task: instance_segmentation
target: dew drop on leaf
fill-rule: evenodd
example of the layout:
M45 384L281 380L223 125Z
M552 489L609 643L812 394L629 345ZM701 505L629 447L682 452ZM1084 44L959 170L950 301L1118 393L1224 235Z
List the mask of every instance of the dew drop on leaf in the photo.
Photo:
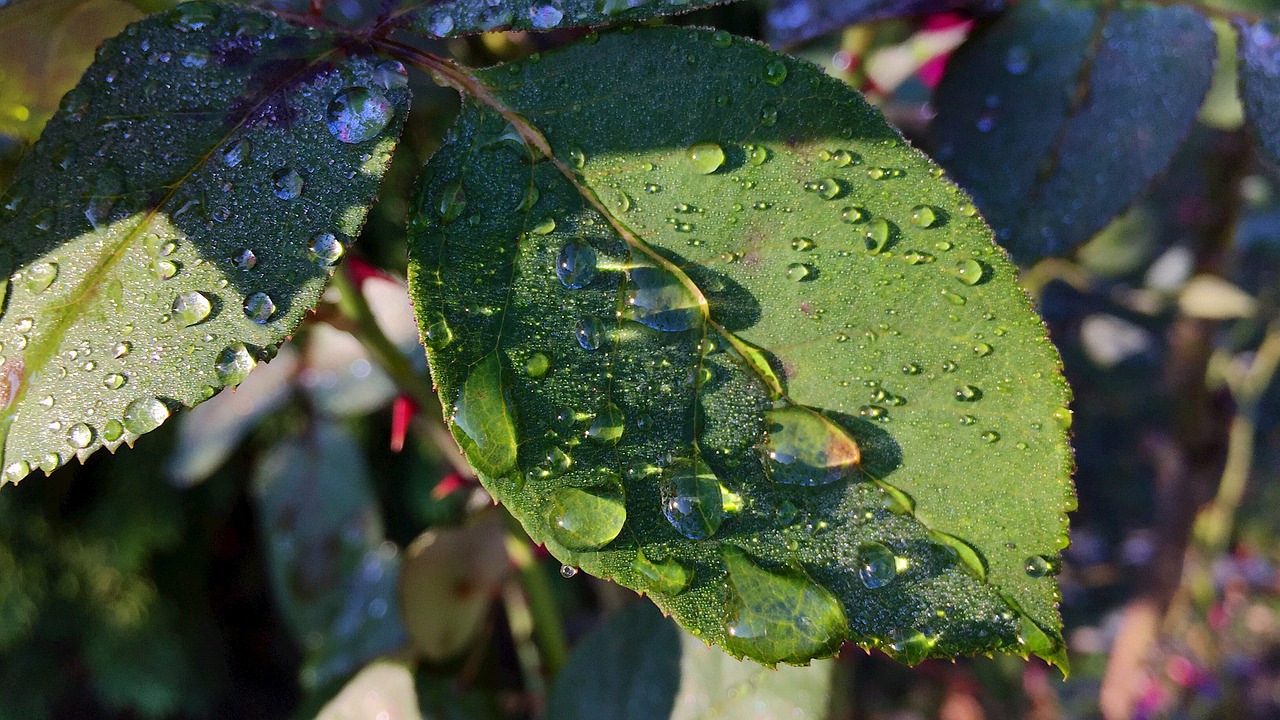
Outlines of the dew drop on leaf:
M111 373L104 377L103 384L107 389L118 389L124 385L126 381L125 376L119 373Z
M352 144L364 142L375 137L385 129L394 115L394 109L389 100L379 92L368 88L354 87L340 92L331 102L327 111L327 123L329 131L342 142Z
M697 540L710 538L719 528L726 516L719 479L701 458L675 460L664 472L661 481L662 511L674 529L686 538Z
M563 12L557 8L551 5L540 5L529 8L528 12L531 24L535 29L542 30L548 30L554 28L559 25L563 17Z
M598 549L609 543L621 532L626 520L626 512L616 476L615 483L604 486L586 488L562 487L552 493L544 509L544 518L557 542L569 549L577 551Z
M30 267L26 275L26 285L29 292L40 293L49 288L57 278L59 271L59 264L52 262L38 262Z
M283 168L272 174L272 190L277 199L292 200L298 198L302 193L304 182L302 177L296 170L289 168Z
M551 359L547 354L540 352L536 352L531 355L526 362L525 369L527 375L532 378L539 379L545 376L551 366Z
M898 576L898 559L889 548L879 542L872 542L861 545L858 549L858 568L859 578L868 589L877 589L883 587L893 581Z
M774 86L780 86L786 79L788 75L788 71L785 63L780 60L773 60L766 64L763 75L765 82Z
M837 199L842 193L843 189L840 183L834 178L824 178L818 182L815 191L821 197L828 200Z
M705 175L713 173L721 167L725 160L725 153L719 144L711 142L703 142L691 146L687 151L686 156L691 166L696 173Z
M811 409L799 406L790 406L765 412L766 435L764 444L765 467L774 482L790 485L813 486L834 483L850 475L858 468L861 458L860 449L856 441L832 421Z
M235 386L241 384L258 363L243 343L238 342L223 349L215 361L214 369L219 381L226 386Z
M593 316L587 316L579 319L575 329L575 335L580 347L586 350L596 350L600 348L604 337L603 323L597 318Z
M92 442L94 438L94 432L86 423L77 423L68 430L67 441L70 446L77 449L83 449L89 446Z
M629 276L633 289L629 297L629 304L633 311L635 320L653 329L666 332L678 332L691 329L699 324L702 316L698 301L690 290L672 273L664 268L642 266L631 269Z
M1027 557L1025 564L1025 571L1028 576L1035 578L1041 578L1052 574L1056 574L1059 568L1059 562L1056 558L1039 555Z
M975 402L981 399L982 395L982 391L978 387L971 385L964 385L957 388L955 392L955 397L958 401L965 402Z
M790 263L786 269L786 275L787 279L796 282L801 282L809 279L812 274L812 269L809 265L801 263Z
M221 156L222 162L229 167L236 167L243 163L251 155L252 144L249 139L242 137L232 141L224 147Z
M312 236L308 244L308 256L311 261L322 267L327 267L335 265L345 253L345 249L342 243L334 233L322 232Z
M678 595L688 588L693 578L693 571L675 559L656 561L651 559L641 550L637 550L633 569L640 578L642 586L649 592L670 596Z
M883 250L888 242L891 233L891 229L888 221L883 218L876 218L870 221L864 234L865 242L865 246L868 252L875 254Z
M254 292L244 298L243 309L246 317L257 324L264 324L271 320L276 311L276 306L272 298L264 292Z
M452 422L462 436L459 440L473 466L482 473L495 478L505 476L517 467L517 444L514 422L514 411L508 393L501 361L496 353L491 353L475 365L465 381L457 399Z
M106 422L103 427L102 434L104 441L109 442L114 442L120 439L124 432L124 426L120 421L113 419Z
M747 655L763 663L802 662L834 653L847 631L847 619L842 605L833 594L803 574L795 571L770 571L762 568L742 551L727 545L722 552L729 586L728 609L724 623L726 647L735 653Z
M168 407L157 398L140 398L133 401L126 406L123 418L123 425L129 432L135 435L141 435L156 429L168 418L170 413Z
M171 307L171 311L174 318L186 326L198 324L208 318L212 310L212 305L208 297L198 291L193 291L176 296Z
M586 431L586 437L597 444L612 446L619 442L624 432L625 426L625 416L621 409L614 403L607 403L597 413Z
M912 208L911 219L911 223L918 227L925 228L929 228L935 225L937 221L937 215L934 209L926 205L919 205Z
M975 285L982 281L984 273L984 268L982 264L976 260L970 258L959 262L955 267L953 273L955 277L963 283L970 286Z
M568 289L579 289L588 285L596 277L597 267L597 255L595 251L589 244L579 241L572 241L564 245L557 254L555 268L558 279Z

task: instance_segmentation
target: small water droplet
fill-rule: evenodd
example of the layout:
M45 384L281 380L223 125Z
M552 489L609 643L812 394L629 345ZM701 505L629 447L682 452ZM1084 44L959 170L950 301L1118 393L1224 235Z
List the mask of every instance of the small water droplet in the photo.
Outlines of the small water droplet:
M159 427L169 416L170 412L166 405L155 398L140 398L133 401L126 406L123 418L123 426L134 435L142 435Z
M33 293L41 293L50 287L57 278L59 271L59 265L54 262L39 262L32 265L28 270L26 276L26 285L28 290Z
M1036 555L1027 558L1025 562L1025 571L1028 576L1035 578L1041 578L1058 572L1060 567L1060 562L1056 557L1040 555Z
M221 157L223 163L229 167L237 167L250 156L252 147L251 141L247 138L241 137L230 142L224 147Z
M752 144L745 147L748 163L753 166L760 166L767 162L770 156L769 150L764 146Z
M257 324L264 324L271 320L276 311L276 305L270 296L263 292L254 292L244 298L243 309L246 317Z
M889 548L878 542L871 542L861 545L858 549L859 560L858 569L859 578L868 589L876 589L884 587L894 580L898 574L898 559Z
M689 148L686 154L688 161L695 172L701 174L712 174L722 166L725 160L725 153L719 144L711 142L702 142L694 145Z
M980 389L972 385L964 385L957 388L955 392L955 397L958 401L965 402L975 402L981 399L983 393Z
M769 84L775 86L780 86L786 79L788 75L788 70L785 63L780 60L773 60L766 64L763 74L764 81Z
M302 193L304 181L301 175L295 170L291 168L281 168L272 174L272 190L275 196L281 199L290 200L298 198Z
M598 444L610 446L617 445L623 435L625 427L625 417L621 409L614 403L607 403L600 410L593 419L586 432L587 438Z
M237 342L223 349L215 360L214 368L219 381L225 386L236 386L243 382L248 375L256 366L257 361L242 342Z
M685 537L696 540L709 538L718 530L725 517L725 511L720 482L708 465L699 457L674 461L665 471L660 485L663 513L675 530Z
M4 470L3 479L8 482L15 483L30 473L31 468L28 462L24 461L19 461L7 465Z
M575 568L566 564L562 564L560 571L560 575L565 579L570 579L576 576L579 571Z
M815 247L815 243L810 238L798 237L792 240L791 246L793 250L800 251L807 251L811 250Z
M126 381L126 377L124 375L117 373L112 373L104 377L103 382L104 387L111 389L118 389L124 385Z
M579 319L575 329L576 338L580 346L586 350L596 350L600 348L604 338L604 327L600 319L593 316L587 316Z
M786 269L786 278L795 282L801 282L809 279L813 271L811 266L803 263L790 263Z
M456 430L454 434L466 452L468 461L480 472L491 478L502 478L517 468L517 442L514 421L515 412L509 395L501 360L496 352L486 356L473 366L458 395L451 420Z
M905 664L914 665L924 660L936 645L937 637L932 634L913 629L898 629L893 632L889 639L889 643L885 648L886 652Z
M238 250L232 258L232 262L236 268L242 271L247 271L255 267L257 260L256 254L252 250L247 248Z
M93 442L94 436L94 431L86 423L77 423L70 428L67 435L67 441L70 446L77 449L83 449L89 446Z
M845 167L855 163L857 159L849 150L840 149L831 154L831 161L838 167Z
M919 205L912 208L911 220L912 224L918 227L927 228L934 226L938 219L936 212L932 207L925 205Z
M858 224L867 220L868 216L866 209L858 206L849 206L842 209L842 218L843 222L851 224Z
M351 144L360 143L374 138L385 129L393 117L394 109L389 100L379 92L368 88L354 87L340 92L329 104L327 112L327 125L330 132L342 142Z
M564 245L557 254L555 265L556 274L562 284L568 289L579 289L587 286L597 274L597 255L594 249L587 243L580 241L573 241Z
M720 30L713 33L712 38L712 44L717 47L726 48L732 44L732 36L728 31Z
M993 352L993 348L990 344L984 343L977 343L972 348L975 355L979 357L984 357L989 355Z
M778 109L772 105L766 104L761 109L759 117L761 126L770 127L776 124L778 117Z
M901 368L904 375L918 375L923 371L920 365L916 363L908 363Z
M959 262L953 270L953 274L958 280L966 285L975 285L981 282L983 278L985 269L983 265L976 260L970 258Z
M157 259L153 264L153 269L157 278L161 280L166 280L170 279L176 275L178 271L177 265L173 262L166 259Z
M464 188L460 180L443 187L439 205L439 213L443 224L449 224L458 219L466 208L467 202Z
M843 191L842 185L835 178L823 178L816 183L815 192L821 197L827 200L832 200L840 197Z
M999 441L1001 437L998 432L992 431L986 431L980 435L980 439L988 443L994 443Z
M530 23L535 29L542 30L548 30L557 27L560 23L563 17L563 12L559 9L551 5L537 5L529 8L528 13L530 19Z
M950 304L959 306L966 304L967 301L965 297L944 288L939 291L939 294L943 296Z
M424 343L429 349L439 350L449 345L453 338L453 333L443 315L437 311L425 310L422 314L421 325L424 329Z
M344 245L334 233L322 232L311 237L308 244L308 256L311 261L322 267L329 267L335 265L345 253Z
M1072 412L1067 407L1061 407L1056 409L1052 412L1052 416L1059 426L1065 429L1069 429L1072 424Z
M891 235L891 227L887 220L883 218L875 218L868 223L867 228L864 234L865 247L867 251L873 254L879 253L886 247Z
M212 304L208 297L197 291L193 291L176 296L171 307L172 316L186 326L191 326L199 323L208 318L212 310Z

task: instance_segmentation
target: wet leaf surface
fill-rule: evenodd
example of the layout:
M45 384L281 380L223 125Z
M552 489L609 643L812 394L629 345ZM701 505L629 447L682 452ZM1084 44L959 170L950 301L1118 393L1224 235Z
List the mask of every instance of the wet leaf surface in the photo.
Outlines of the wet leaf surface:
M806 668L784 667L774 670L734 660L685 633L648 603L635 603L613 616L581 641L558 676L550 694L548 715L562 720L585 720L606 717L616 720L642 720L659 717L668 720L707 720L749 718L757 720L816 720L825 717L834 662L821 660Z
M498 0L491 2L474 2L470 0L445 0L441 2L408 0L393 15L392 22L405 24L412 30L433 37L446 37L509 29L535 31L548 31L565 28L598 26L616 22L644 20L661 16L687 12L726 1L722 0Z
M408 103L404 69L318 32L295 28L252 10L188 2L174 11L146 19L109 42L18 169L14 185L0 203L0 265L4 302L0 323L0 437L3 444L3 481L17 481L37 467L46 472L104 446L113 450L158 426L172 413L238 383L290 333L317 299L346 246L357 234L386 166Z
M1055 353L1005 257L967 199L853 91L809 66L723 33L650 29L612 34L480 75L491 103L469 103L427 169L410 226L411 290L446 416L486 486L560 561L645 592L696 636L768 664L830 655L846 637L913 662L927 656L1002 650L1058 657L1060 645L1054 574L1027 571L1033 557L1054 558L1066 542L1066 511L1072 507L1066 390ZM543 137L556 160L540 159Z
M1190 8L1138 5L1106 10L1086 6L1038 0L1019 4L975 34L953 56L935 96L937 158L974 199L997 232L997 238L1021 264L1070 251L1127 208L1153 177L1163 171L1194 123L1213 76L1217 42L1210 22Z

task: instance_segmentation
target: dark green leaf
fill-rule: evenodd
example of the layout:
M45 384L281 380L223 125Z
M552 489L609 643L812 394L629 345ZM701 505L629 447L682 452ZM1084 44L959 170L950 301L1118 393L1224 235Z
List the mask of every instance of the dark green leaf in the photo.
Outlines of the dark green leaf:
M595 26L622 21L633 21L686 12L727 0L497 0L490 2L476 2L472 0L408 0L393 16L392 22L406 24L413 30L435 37L444 37L507 29L545 31L572 27Z
M334 36L293 27L255 11L188 2L170 13L146 19L108 43L19 169L14 187L0 202L0 277L8 278L0 329L0 433L5 481L18 481L36 466L48 472L75 456L82 459L102 445L113 449L158 426L173 411L205 400L224 386L237 384L290 333L316 301L345 245L356 236L385 169L409 100L402 66L336 45Z
M1237 23L1239 61L1240 89L1246 114L1262 147L1273 162L1280 162L1280 38L1276 37L1280 29L1280 20L1273 19L1250 24L1243 22Z
M825 717L834 662L821 660L808 668L782 668L775 670L735 660L683 632L648 603L633 603L582 640L558 676L550 694L548 716L561 720L708 720L750 718L761 720L819 719Z
M1215 36L1209 21L1189 8L1138 5L1108 10L1050 0L1019 3L998 20L976 33L952 58L936 95L938 156L995 227L999 241L1022 263L1073 249L1125 209L1154 176L1163 171L1194 122L1214 74Z
M482 72L489 105L470 103L427 169L410 232L412 293L446 411L486 486L562 561L645 592L699 637L768 663L830 655L844 637L906 658L989 650L1058 652L1056 583L1027 565L1065 546L1065 512L1071 505L1067 396L1055 353L1001 251L967 199L852 90L812 67L720 33L652 29L608 35L531 61ZM556 161L539 160L548 142Z
M981 14L992 13L1004 8L1005 0L775 0L767 16L769 42L774 45L791 45L859 23L898 17L939 13L960 10Z

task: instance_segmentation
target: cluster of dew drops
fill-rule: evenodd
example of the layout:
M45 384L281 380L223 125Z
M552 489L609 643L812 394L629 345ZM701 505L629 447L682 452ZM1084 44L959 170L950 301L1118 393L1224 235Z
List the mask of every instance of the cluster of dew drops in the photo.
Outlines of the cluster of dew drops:
M338 91L327 105L325 121L328 130L340 143L360 144L378 137L393 120L394 105L375 87L351 86ZM65 433L65 440L72 453L85 450L98 440L112 444L153 431L169 417L169 405L156 397L140 397L128 403L120 419L108 419L98 430L85 421L65 426L59 419L48 422L49 431ZM200 290L176 293L162 323L174 322L187 327L200 325L210 317L215 305L210 295ZM244 342L234 342L215 357L214 372L224 387L241 383L258 362ZM9 279L38 296L54 286L61 270L55 258L38 261ZM143 244L153 254L151 269L158 280L165 281L177 276L180 266L171 258L178 246L152 233L143 238ZM322 231L310 236L306 250L311 261L324 268L333 268L346 251L342 242L333 232ZM292 167L277 168L270 176L271 193L281 201L295 200L303 194L306 178ZM240 305L246 318L255 324L267 324L278 318L276 302L268 293L259 291L247 294ZM230 139L216 155L227 168L235 168L253 160L253 142L244 135ZM175 26L189 31L203 27L214 18L214 9L196 2L177 9ZM385 59L372 71L373 81L388 89L408 83L402 64ZM86 343L65 353L67 359L88 373L98 368L90 346ZM258 256L252 248L239 248L228 261L238 272L251 273L258 264ZM18 319L13 349L24 350L36 325L32 317ZM19 359L7 363L0 355L0 364L8 374L9 399L24 380ZM0 479L16 481L32 471L29 460L19 460L6 465ZM101 378L102 387L109 390L123 389L130 380L127 374L112 371ZM51 452L36 460L36 467L50 473L69 457ZM132 350L133 342L126 338L109 346L111 359L124 359ZM47 394L36 401L48 411L55 407L55 397ZM5 209L13 212L21 198L11 199ZM52 371L65 378L66 368L59 364ZM132 334L134 327L130 322L122 328L126 337ZM86 214L92 222L99 213L91 207Z

